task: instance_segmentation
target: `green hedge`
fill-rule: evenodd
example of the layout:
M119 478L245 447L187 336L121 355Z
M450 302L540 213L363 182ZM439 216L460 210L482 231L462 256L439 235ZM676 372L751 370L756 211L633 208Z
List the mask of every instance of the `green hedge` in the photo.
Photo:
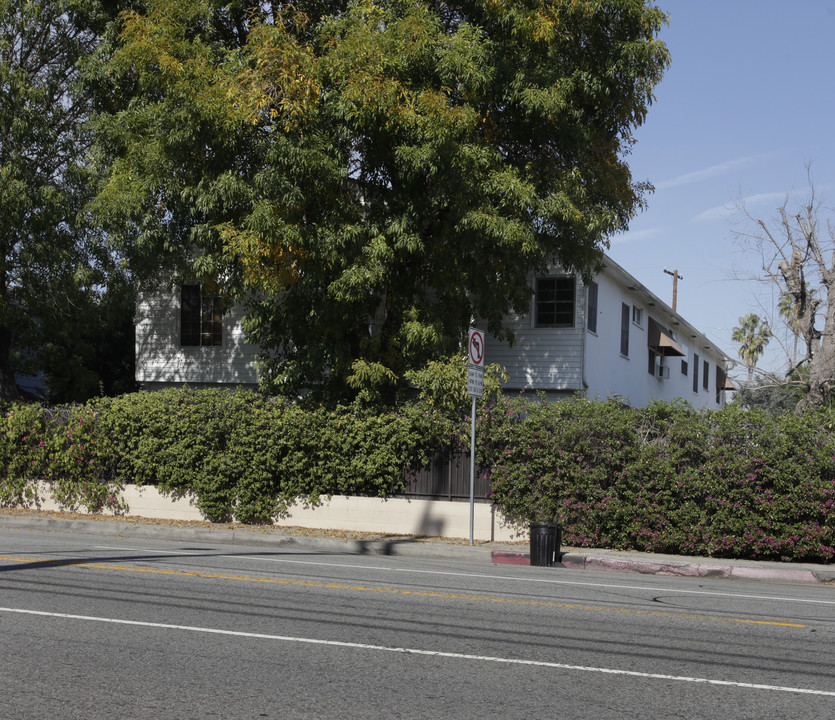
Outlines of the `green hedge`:
M69 507L82 506L92 511L117 504L121 483L149 484L174 495L194 492L198 507L207 518L220 521L234 518L247 523L269 522L297 500L316 503L322 495L345 494L386 495L403 487L402 466L423 462L428 452L441 442L434 414L413 406L382 414L367 412L357 405L333 408L306 409L245 391L179 389L98 399L83 406L48 409L33 405L15 405L0 417L0 505L31 503L35 498L32 480L48 481L55 496Z
M495 505L520 523L557 519L563 526L564 544L698 555L829 562L835 555L835 412L777 416L734 408L698 413L685 404L654 404L646 408L630 408L615 402L579 401L548 403L530 399L501 397L480 407L478 422L479 463L490 476ZM22 404L0 406L0 505L29 504L36 500L33 479L48 483L52 494L68 507L121 509L121 483L152 484L171 494L196 493L198 507L209 519L269 522L295 502L316 503L322 495L349 494L385 496L402 488L402 467L421 463L434 448L461 442L448 436L453 423L425 401L384 412L371 412L358 405L309 409L248 392L183 389L99 399L86 405L51 408ZM459 437L468 438L468 422L463 423Z
M70 406L47 408L29 404L15 404L0 409L0 505L30 504L38 501L37 490L32 481L40 481L48 485L53 496L66 507L85 507L92 512L108 506L117 511L122 508L120 493L122 487L117 474L117 452L106 428L102 426L100 414L88 406Z
M731 408L709 412L697 412L685 404L654 404L646 408L629 408L615 402L582 401L551 404L504 398L480 416L481 462L490 476L494 503L523 522L558 520L563 526L563 542L570 546L597 547L711 556L829 562L835 554L835 415L830 411L798 416L788 414L778 417Z

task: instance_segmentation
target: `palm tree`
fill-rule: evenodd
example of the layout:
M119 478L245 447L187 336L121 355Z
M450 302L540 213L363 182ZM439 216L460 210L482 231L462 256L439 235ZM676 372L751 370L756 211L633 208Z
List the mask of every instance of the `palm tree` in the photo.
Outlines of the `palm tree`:
M732 340L740 344L738 353L743 363L748 370L748 383L751 383L756 364L772 336L771 331L766 321L762 323L758 315L752 313L739 318L740 325L733 329Z

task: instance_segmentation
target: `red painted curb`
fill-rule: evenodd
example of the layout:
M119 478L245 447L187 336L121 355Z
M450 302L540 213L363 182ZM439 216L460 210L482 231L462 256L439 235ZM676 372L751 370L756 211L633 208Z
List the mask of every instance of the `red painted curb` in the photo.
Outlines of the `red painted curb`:
M530 556L528 553L500 551L493 551L491 554L493 563L500 564L505 564L530 565Z

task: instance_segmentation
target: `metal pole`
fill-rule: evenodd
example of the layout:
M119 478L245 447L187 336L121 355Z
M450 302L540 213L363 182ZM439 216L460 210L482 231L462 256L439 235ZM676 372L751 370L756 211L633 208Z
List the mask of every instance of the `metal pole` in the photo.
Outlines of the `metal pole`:
M476 396L472 395L471 418L471 436L470 459L470 514L469 537L469 544L474 546L474 485L475 463L475 446L476 424Z

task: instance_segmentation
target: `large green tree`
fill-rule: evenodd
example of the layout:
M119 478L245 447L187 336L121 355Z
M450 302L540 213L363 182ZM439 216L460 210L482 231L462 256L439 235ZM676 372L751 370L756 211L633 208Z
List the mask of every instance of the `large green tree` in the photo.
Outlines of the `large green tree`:
M99 164L110 172L97 204L99 217L139 255L164 249L170 258L195 258L193 272L218 278L229 293L249 296L247 330L265 351L266 378L276 388L292 391L312 385L337 394L372 385L391 395L408 370L455 348L475 317L499 337L509 337L501 322L509 311L529 308L531 273L554 263L587 272L595 267L611 233L626 228L650 187L633 179L626 162L634 128L642 122L669 56L657 36L666 16L642 0L614 0L497 2L493 0L372 0L239 3L215 0L147 0L142 9L125 13L102 52L95 81L103 89L99 120Z
M112 332L101 325L116 312L123 321L130 300L125 297L124 273L113 275L116 259L99 235L89 227L84 210L93 190L87 156L90 139L85 125L90 103L78 85L80 66L97 45L97 33L107 19L100 3L93 0L0 0L0 397L17 397L14 372L44 372L64 399L81 399L97 392L112 369L91 370L90 362L104 354L100 341L107 341Z

